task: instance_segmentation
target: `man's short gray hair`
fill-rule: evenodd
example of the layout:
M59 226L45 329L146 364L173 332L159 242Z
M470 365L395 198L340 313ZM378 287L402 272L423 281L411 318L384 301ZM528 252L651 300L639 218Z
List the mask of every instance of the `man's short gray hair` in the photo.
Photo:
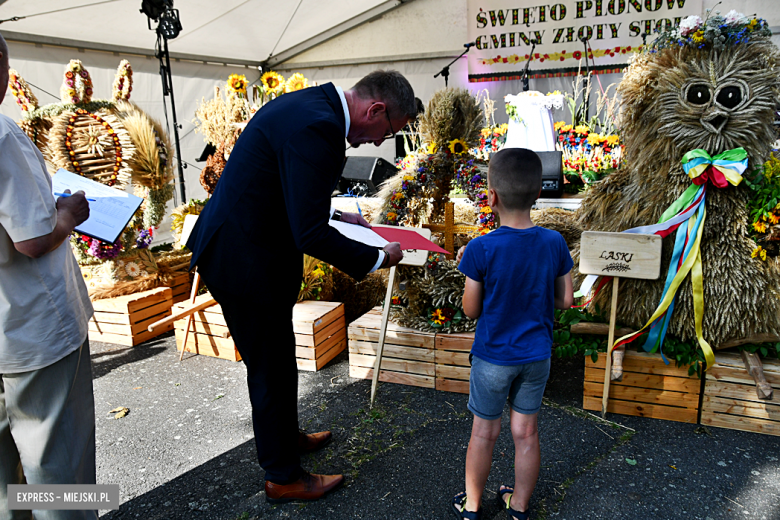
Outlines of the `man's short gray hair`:
M397 71L391 70L377 70L362 78L352 89L361 99L372 99L385 103L393 117L399 117L404 116L413 120L417 115L417 107L413 90L407 79Z

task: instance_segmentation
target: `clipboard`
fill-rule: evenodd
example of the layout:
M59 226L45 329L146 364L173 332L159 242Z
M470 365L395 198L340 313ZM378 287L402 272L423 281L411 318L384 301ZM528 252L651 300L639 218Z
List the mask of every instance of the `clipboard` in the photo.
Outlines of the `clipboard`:
M143 198L105 185L70 172L61 168L52 177L52 193L61 193L68 189L73 193L80 190L85 192L87 197L96 200L89 202L90 217L74 229L79 233L108 243L115 243L143 202Z

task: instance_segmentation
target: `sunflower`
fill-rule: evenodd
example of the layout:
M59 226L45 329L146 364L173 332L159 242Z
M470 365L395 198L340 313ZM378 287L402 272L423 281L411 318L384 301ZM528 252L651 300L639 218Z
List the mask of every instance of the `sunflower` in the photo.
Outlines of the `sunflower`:
M285 92L287 93L304 89L308 87L308 82L306 78L300 73L294 73L286 82L284 88Z
M767 226L765 222L759 221L757 221L753 223L753 229L759 233L765 233L767 229Z
M460 139L456 139L451 141L450 140L448 147L451 153L456 154L462 154L467 152L468 148L467 144L464 140Z
M277 94L283 90L285 81L282 75L276 72L272 71L268 71L262 75L260 80L266 93L277 93Z
M430 155L435 154L438 150L438 144L434 143L429 143L426 149L426 152Z
M245 95L248 82L246 76L242 75L235 74L231 74L227 81L227 87L232 91L238 94Z
M609 146L614 146L618 144L619 142L619 136L614 134L612 135L607 136L607 142Z

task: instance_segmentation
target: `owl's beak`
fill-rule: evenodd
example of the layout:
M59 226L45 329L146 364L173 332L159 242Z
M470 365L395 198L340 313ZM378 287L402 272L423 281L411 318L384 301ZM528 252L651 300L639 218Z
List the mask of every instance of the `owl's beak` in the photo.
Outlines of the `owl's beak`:
M704 128L710 132L716 134L720 133L727 122L729 116L726 112L713 108L712 108L703 115L700 120Z

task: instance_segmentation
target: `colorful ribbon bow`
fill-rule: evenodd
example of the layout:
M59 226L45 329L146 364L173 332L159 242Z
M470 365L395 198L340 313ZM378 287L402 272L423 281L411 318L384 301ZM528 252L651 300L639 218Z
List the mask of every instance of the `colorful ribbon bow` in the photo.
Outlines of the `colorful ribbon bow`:
M648 322L638 331L618 339L610 348L610 352L618 346L631 342L649 327L649 335L643 347L645 351L660 351L662 358L668 364L662 350L662 346L673 309L677 290L689 272L693 290L695 329L698 342L704 354L707 368L714 364L714 352L703 336L703 316L704 310L702 262L700 248L703 227L706 216L705 200L707 179L718 188L727 187L729 183L736 186L743 180L741 174L747 169L747 154L743 147L726 151L713 157L701 149L695 149L685 154L681 161L684 169L694 183L662 214L658 224L633 228L623 232L657 234L664 237L677 230L673 253L660 303ZM598 277L590 275L585 280L577 294L587 294Z
M736 148L711 157L704 149L695 149L685 154L681 161L684 170L695 185L704 185L709 179L717 188L725 188L729 183L736 186L743 180L741 174L747 169L747 154L744 148Z

